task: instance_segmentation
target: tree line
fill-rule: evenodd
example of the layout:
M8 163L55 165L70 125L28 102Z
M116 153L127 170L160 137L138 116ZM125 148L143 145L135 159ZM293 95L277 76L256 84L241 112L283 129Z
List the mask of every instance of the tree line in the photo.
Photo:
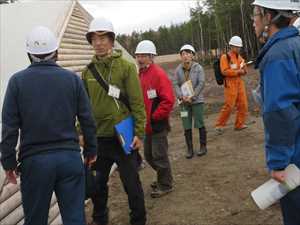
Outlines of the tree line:
M18 0L0 0L0 4L7 4L16 2Z
M192 44L196 49L201 59L210 61L217 56L228 49L228 41L232 36L237 35L243 39L244 44L243 53L246 58L252 58L257 54L259 47L255 36L251 18L253 8L251 4L254 0L204 0L202 1L197 1L196 6L190 9L190 17L189 21L176 25L172 25L168 27L164 26L159 27L156 31L151 29L144 32L134 32L130 35L118 35L117 38L121 45L127 49L129 53L134 54L135 48L139 41L146 39L152 40L155 44L159 55L173 54L178 52L181 46L186 43Z

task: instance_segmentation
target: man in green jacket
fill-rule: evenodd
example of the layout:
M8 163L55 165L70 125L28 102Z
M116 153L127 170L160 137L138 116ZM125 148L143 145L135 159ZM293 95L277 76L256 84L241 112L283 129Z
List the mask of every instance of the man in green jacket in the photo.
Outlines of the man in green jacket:
M108 225L108 210L107 206L108 194L108 188L107 184L111 168L114 162L118 165L121 180L128 197L130 211L130 221L132 225L145 225L146 221L146 216L144 200L144 195L137 169L137 160L138 150L142 145L142 140L144 135L145 123L145 112L142 93L137 73L136 66L123 58L121 50L117 50L113 49L115 37L113 27L111 22L104 18L96 18L91 23L88 31L86 35L87 40L91 44L95 51L95 55L91 62L95 67L97 71L109 85L108 93L97 81L88 67L82 72L82 78L90 98L93 112L96 121L98 144L98 159L94 166L98 172L96 192L92 198L94 206L92 225ZM134 138L131 146L134 150L128 155L125 154L114 131L114 126L129 116L133 116L135 125L134 130ZM130 109L119 99L119 92L124 93L128 100Z

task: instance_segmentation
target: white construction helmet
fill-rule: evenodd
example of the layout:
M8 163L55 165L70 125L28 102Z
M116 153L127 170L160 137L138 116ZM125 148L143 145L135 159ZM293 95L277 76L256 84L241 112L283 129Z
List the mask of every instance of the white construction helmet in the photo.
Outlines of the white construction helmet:
M140 42L139 42L136 48L135 54L148 54L157 55L156 48L153 42L149 40L144 40Z
M57 38L55 36L51 30L46 27L42 26L37 26L27 35L26 42L26 51L31 54L38 55L48 54L53 52L57 50L59 46Z
M110 33L113 35L113 39L115 38L115 34L112 22L109 20L103 17L101 17L93 19L89 26L88 32L86 33L86 37L89 43L91 43L91 34L95 32L99 32L99 34L103 34Z
M229 45L239 47L243 47L242 39L238 36L234 36L230 39L229 44Z
M284 10L291 11L300 11L300 4L299 0L256 0L251 4L253 5L276 10L281 10L286 11Z
M191 52L194 54L195 54L195 50L193 46L188 44L186 44L182 46L180 50L180 53L185 50L193 51Z

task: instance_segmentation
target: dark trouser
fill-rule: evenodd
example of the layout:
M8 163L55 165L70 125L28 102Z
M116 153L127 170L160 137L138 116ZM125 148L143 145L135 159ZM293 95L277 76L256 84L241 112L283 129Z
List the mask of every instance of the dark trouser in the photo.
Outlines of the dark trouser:
M130 209L130 221L132 225L144 225L146 222L146 213L144 199L144 195L142 187L137 169L137 151L133 151L130 155L126 155L120 145L117 139L113 138L98 138L98 145L99 146L98 153L98 158L96 164L96 169L99 173L96 190L96 194L92 197L93 205L94 203L93 219L94 221L104 225L108 223L108 210L107 206L108 194L108 188L107 184L111 168L114 162L118 165L118 169L123 186L128 196L128 200Z
M290 192L284 197L280 200L280 203L283 216L284 225L300 225L300 187L299 187L294 190Z
M157 133L150 135L146 135L146 137L144 143L144 152L145 158L148 163L157 173L157 179L158 187L162 190L166 190L172 188L172 185L173 181L170 163L168 155L168 141L167 136L168 132L166 131L162 131L164 132Z
M84 202L85 193L84 189L85 185L83 163L79 152L60 149L56 151L31 156L24 159L21 164L21 187L22 199L25 217L25 221L24 225L48 225L48 216L51 198L54 190L57 197L59 207L64 225L85 225Z
M201 127L203 128L199 128L199 135L200 141L200 145L205 146L206 146L207 142L207 132L205 126Z

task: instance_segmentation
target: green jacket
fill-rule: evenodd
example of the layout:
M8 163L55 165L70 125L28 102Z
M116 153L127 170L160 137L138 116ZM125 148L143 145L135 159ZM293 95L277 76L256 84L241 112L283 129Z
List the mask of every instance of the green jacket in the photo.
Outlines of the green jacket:
M96 56L92 57L92 61L105 80L110 84L118 87L128 98L132 110L132 114L135 120L135 135L140 137L144 136L145 123L146 119L145 110L141 88L135 65L129 62L122 57L122 50L114 50L114 51L111 57L98 60ZM96 120L97 134L98 137L110 137L114 136L114 125L115 125L127 117L130 113L126 106L119 101L117 101L120 107L119 109L114 99L110 96L107 93L100 85L93 76L89 70L85 68L82 73L82 78L90 99L95 120Z

